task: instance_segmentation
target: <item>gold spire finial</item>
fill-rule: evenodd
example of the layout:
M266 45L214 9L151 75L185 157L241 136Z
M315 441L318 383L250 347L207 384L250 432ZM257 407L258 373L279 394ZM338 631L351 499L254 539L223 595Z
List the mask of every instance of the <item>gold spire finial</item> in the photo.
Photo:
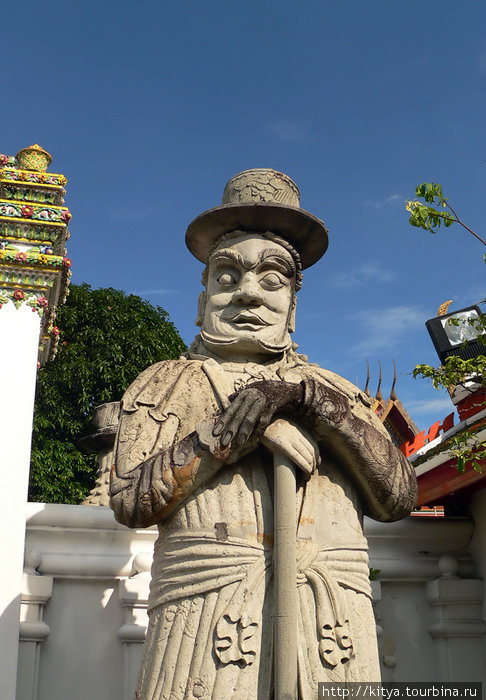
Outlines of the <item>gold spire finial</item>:
M449 307L453 300L451 299L441 304L438 309L437 316L442 316L446 314Z

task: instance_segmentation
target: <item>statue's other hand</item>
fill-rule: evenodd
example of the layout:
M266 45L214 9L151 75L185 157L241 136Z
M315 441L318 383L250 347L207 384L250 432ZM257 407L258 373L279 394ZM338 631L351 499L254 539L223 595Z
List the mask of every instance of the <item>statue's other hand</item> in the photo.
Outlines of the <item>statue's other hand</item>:
M254 436L260 437L272 421L275 414L289 414L297 410L302 405L304 390L302 385L280 381L259 381L246 387L230 397L231 403L216 423L213 430L213 435L220 438L220 446L224 449L230 445L236 447L241 447Z
M283 454L287 457L306 474L310 475L320 463L320 455L319 448L316 442L309 433L293 423L282 418L278 418L269 425L264 432L261 438L262 444L274 453L279 452Z

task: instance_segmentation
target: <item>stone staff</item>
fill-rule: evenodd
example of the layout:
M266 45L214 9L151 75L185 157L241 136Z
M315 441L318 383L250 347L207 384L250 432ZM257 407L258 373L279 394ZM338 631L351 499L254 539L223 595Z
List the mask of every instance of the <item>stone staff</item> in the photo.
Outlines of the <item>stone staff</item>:
M296 482L295 468L289 459L279 452L274 452L274 563L275 595L274 644L275 696L277 700L294 700L297 696L297 601L296 574L296 519L295 504Z

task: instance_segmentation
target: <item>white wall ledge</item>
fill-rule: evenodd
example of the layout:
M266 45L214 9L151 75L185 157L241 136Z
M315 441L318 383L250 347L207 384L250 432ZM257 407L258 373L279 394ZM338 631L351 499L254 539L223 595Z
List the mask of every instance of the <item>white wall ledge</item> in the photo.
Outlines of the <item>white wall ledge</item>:
M133 561L139 555L150 556L158 533L156 527L132 530L116 522L110 508L101 506L82 506L29 503L27 521L27 546L37 549L42 555L37 571L41 574L58 577L89 578L120 578L132 576L139 570ZM466 548L472 536L473 524L470 519L427 519L409 518L393 523L381 523L365 518L364 528L370 546L370 566L380 569L379 580L427 581L441 575L437 561L444 553L454 553L459 563L460 576L470 576L474 574L471 560Z
M158 534L157 527L132 530L116 522L109 507L29 503L27 508L26 553L22 611L18 700L32 700L36 691L38 700L71 697L73 688L83 689L75 698L102 697L111 700L128 700L133 697L147 624L147 604L153 546ZM479 614L484 582L472 579L477 576L469 550L474 524L470 519L409 518L393 523L381 523L365 518L364 529L369 541L371 568L379 569L378 580L373 582L374 606L379 637L379 650L384 680L460 680L465 672L474 679L482 667L484 625ZM451 657L450 646L457 661L449 668L447 660Z

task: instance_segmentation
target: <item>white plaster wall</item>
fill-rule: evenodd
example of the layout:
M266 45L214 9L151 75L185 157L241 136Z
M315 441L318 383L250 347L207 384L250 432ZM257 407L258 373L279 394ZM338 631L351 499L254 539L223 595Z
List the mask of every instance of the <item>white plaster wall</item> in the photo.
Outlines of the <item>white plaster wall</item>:
M375 613L383 630L379 640L379 647L382 672L383 681L433 682L438 678L438 672L434 643L427 629L432 622L430 607L425 599L423 581L395 582L383 583L381 587L382 593L381 600L375 605Z
M482 579L486 581L486 489L483 489L473 494L470 504L470 510L474 524L474 528L470 547L473 558L477 565L478 574ZM486 620L486 586L483 600L482 611L482 619ZM483 664L486 669L486 641L483 647Z
M96 698L107 700L131 700L141 653L149 579L148 570L156 529L131 531L115 522L110 509L101 507L28 504L27 544L39 577L53 580L52 597L38 608L37 616L49 629L44 641L37 642L40 655L37 681L33 667L32 641L22 640L19 671L23 678L16 700L86 700ZM483 670L476 651L484 644L484 626L477 615L477 605L461 598L470 594L468 586L477 572L467 548L473 529L472 521L409 520L386 525L367 520L365 529L370 542L371 566L380 569L379 582L375 582L377 623L381 630L379 644L384 680L407 681L438 681L442 673L457 674L460 667L469 680L480 680ZM459 605L449 605L450 593L437 589L434 607L430 603L427 583L440 577L439 558L448 551L454 554L460 576L442 575L440 583L445 581ZM461 628L470 630L465 636L456 637L457 620L448 626L447 618L454 614L458 611ZM445 625L448 637L434 638L429 631ZM452 653L457 662L454 668L445 666L443 659ZM38 688L37 697L27 690L33 686Z
M0 443L1 447L0 466L0 546L2 565L0 592L0 687L2 700L13 700L15 696L15 671L17 663L17 643L19 627L19 611L23 561L26 510L33 412L40 320L30 307L22 306L18 310L10 300L0 308Z
M475 525L471 542L471 551L477 564L479 574L484 580L486 577L486 488L473 494L470 505L471 514Z
M84 700L88 698L123 698L123 681L121 647L117 633L123 622L123 610L118 600L116 580L110 580L55 578L53 596L46 609L44 619L51 631L41 650L42 657L39 674L39 684L40 698L65 698L71 700ZM54 673L54 669L61 670Z

